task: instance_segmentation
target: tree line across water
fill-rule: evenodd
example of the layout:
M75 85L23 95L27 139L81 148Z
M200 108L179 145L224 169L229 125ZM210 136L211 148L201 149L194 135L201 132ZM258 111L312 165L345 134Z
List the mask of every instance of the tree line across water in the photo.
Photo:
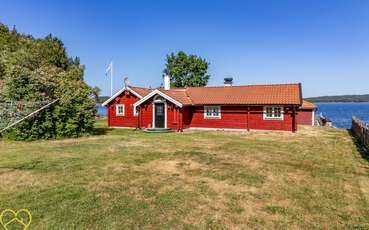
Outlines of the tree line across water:
M316 97L306 98L305 100L312 102L369 102L369 94L364 94L366 95L350 95L332 96L326 96Z

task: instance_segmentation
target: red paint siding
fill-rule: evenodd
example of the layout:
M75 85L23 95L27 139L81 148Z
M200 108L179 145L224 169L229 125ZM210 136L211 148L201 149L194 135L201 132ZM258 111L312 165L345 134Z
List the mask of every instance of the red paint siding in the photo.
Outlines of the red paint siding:
M298 119L298 123L301 125L311 125L309 126L313 125L313 110L309 109L301 109L299 112Z
M293 131L292 108L285 108L284 119L282 120L263 120L263 107L261 106L256 107L251 105L250 110L248 118L248 106L221 106L221 118L217 119L208 119L204 118L204 106L197 106L191 108L191 112L187 114L185 113L187 117L185 121L191 120L190 121L189 127L196 128L216 128L223 129L221 128L238 129L249 129L272 130L280 130ZM297 128L297 124L295 124L296 130Z
M190 127L199 128L220 128L247 129L247 107L233 106L221 106L221 118L204 118L204 106L197 106L192 108L192 117Z
M111 102L109 104L107 108L108 110L108 124L109 126L124 127L137 127L138 117L133 115L133 104L140 99L128 91L124 91L121 95L117 97ZM124 116L116 116L116 105L118 105L119 104L124 104L124 108L125 112Z
M140 123L140 127L143 128L152 128L153 126L153 106L152 101L150 98L149 100L142 104L141 104ZM167 111L166 109L167 117L167 128L178 130L180 126L180 109L169 101L167 101Z
M263 106L221 106L221 118L208 119L204 118L204 106L188 106L180 108L168 101L167 102L167 127L178 131L187 128L196 128L241 129L277 130L293 131L293 107L284 107L284 120L263 120ZM109 126L128 127L134 127L149 128L153 127L153 109L152 98L140 105L140 113L139 117L133 115L133 104L140 99L127 91L123 93L110 103L108 107L108 122ZM125 104L125 116L116 116L116 104ZM297 130L297 123L301 124L302 119L306 116L303 112L302 115L296 113L295 126ZM311 123L311 112L310 114L310 125Z
M153 127L152 122L152 116L153 112L152 107L152 100L150 99L143 104L141 104L140 115L140 122L141 120L140 127L143 128L151 128Z

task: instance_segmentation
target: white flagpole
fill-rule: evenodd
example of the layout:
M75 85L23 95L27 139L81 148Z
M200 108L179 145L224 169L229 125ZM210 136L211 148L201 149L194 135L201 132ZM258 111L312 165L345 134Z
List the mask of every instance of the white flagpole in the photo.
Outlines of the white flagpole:
M113 63L111 60L110 66L111 70L110 68L111 82L111 97L113 94Z

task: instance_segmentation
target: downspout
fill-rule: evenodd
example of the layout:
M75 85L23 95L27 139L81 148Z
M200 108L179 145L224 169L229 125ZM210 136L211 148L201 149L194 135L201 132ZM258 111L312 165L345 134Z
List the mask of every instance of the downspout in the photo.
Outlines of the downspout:
M181 108L180 111L181 111L180 116L180 131L183 132L183 108Z
M140 129L140 120L141 114L140 116L141 112L141 109L139 105L138 109L139 107L139 110L137 118L137 125L136 129ZM135 107L134 109L136 109Z
M248 105L247 110L247 130L250 131L249 122L250 111L250 107Z
M180 130L180 109L178 106L176 109L176 116L177 128L177 132L181 131Z
M296 108L294 105L293 109L292 120L292 132L296 132L297 128L296 130Z

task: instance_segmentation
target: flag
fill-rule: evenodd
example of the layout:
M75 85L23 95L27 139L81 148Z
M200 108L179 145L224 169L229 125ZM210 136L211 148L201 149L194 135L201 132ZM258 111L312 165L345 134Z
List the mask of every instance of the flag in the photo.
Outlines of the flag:
M111 74L112 70L112 63L111 61L106 70L106 71L105 75L108 76L109 71Z

